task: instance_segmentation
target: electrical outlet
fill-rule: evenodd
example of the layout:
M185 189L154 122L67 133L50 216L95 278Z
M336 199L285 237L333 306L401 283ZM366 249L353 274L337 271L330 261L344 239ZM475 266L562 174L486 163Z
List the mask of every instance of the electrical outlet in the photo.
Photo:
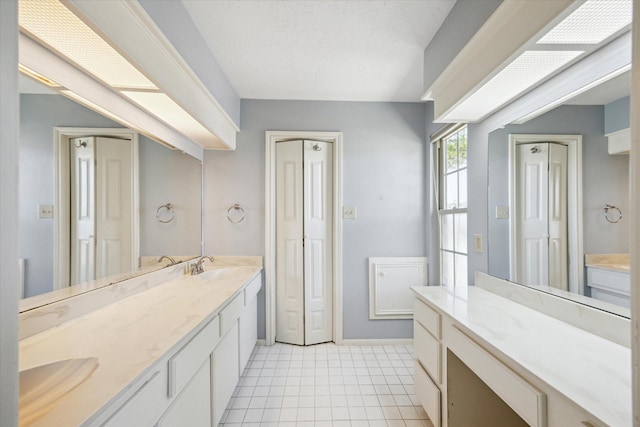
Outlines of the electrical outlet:
M343 207L343 219L356 219L357 215L356 211L356 207Z
M483 253L484 249L483 244L483 235L481 234L474 234L474 251L477 253Z
M39 205L38 210L38 218L53 218L53 205Z
M501 206L496 206L496 213L495 215L496 219L508 219L509 217L509 207L500 205Z

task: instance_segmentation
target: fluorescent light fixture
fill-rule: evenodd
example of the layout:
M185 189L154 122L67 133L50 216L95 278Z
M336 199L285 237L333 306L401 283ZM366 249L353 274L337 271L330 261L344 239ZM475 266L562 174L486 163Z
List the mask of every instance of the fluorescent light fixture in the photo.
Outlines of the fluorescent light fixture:
M583 93L620 75L631 70L631 64L627 65L607 75L593 81L580 88L575 90L540 108L514 121L513 124L523 124L559 106Z
M168 96L164 93L150 92L122 91L121 93L152 114L172 127L180 130L187 136L196 140L201 140L211 138L211 132L197 121Z
M60 88L61 86L57 83L52 80L33 70L19 63L19 71L25 75L52 88Z
M466 99L446 113L443 119L447 121L473 122L481 120L487 115L515 98L583 53L585 51L526 51L513 61Z
M38 40L100 80L112 87L120 87L144 89L157 89L157 87L119 53L88 26L61 3L57 0L19 0L19 20L21 28Z
M104 116L129 128L143 134L168 147L175 150L175 147L163 140L128 121L108 110L72 91L64 89L66 90L60 90L60 93L67 97L88 108Z
M632 20L632 0L588 0L558 24L538 41L538 44L598 44L630 24Z

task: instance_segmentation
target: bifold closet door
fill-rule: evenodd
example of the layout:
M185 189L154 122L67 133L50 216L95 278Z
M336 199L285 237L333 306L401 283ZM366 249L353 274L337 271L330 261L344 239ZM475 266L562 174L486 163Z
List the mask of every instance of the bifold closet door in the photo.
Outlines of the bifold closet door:
M517 220L516 229L518 245L517 282L528 285L540 285L551 286L562 289L567 289L568 282L567 235L567 147L560 144L548 143L518 144L516 163L518 168L516 185L517 191Z
M303 165L302 140L277 143L276 150L276 341L300 345L304 345L304 299L303 232L304 228L303 211Z
M276 341L302 345L332 341L333 298L332 291L333 259L332 144L324 142L297 140L277 143L276 151Z

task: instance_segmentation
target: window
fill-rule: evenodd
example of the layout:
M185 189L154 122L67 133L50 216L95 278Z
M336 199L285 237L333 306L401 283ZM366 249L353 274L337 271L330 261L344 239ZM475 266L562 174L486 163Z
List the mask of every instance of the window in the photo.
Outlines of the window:
M455 129L437 141L439 171L438 176L439 201L438 212L440 231L440 246L439 251L441 284L448 286L464 286L467 282L467 127L463 126Z

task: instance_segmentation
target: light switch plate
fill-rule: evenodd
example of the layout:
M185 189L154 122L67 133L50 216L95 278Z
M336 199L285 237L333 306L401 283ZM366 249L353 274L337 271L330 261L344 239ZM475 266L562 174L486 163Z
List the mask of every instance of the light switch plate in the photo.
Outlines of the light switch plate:
M356 207L343 207L343 219L356 219L357 216Z
M53 218L53 205L39 205L38 210L38 218Z
M508 206L498 205L500 206L496 206L496 216L495 214L496 219L508 219L509 217L509 208Z
M474 251L477 253L483 253L484 249L483 240L483 235L481 234L474 234Z

